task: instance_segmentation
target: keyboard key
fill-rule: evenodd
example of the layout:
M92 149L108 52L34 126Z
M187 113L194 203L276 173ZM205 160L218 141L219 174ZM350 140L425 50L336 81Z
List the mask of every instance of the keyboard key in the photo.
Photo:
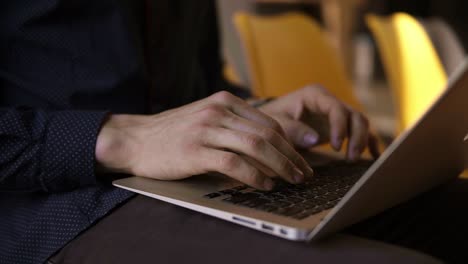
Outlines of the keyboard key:
M330 202L328 203L327 203L323 205L322 206L322 207L324 210L329 209L334 207L337 203Z
M203 196L210 199L215 198L221 196L222 194L215 192L214 193L210 193Z
M249 199L257 198L260 195L253 193L239 193L237 194L232 196L228 198L222 200L224 201L236 204L239 203L240 203Z
M324 209L324 208L320 206L316 206L316 207L310 209L304 212L307 214L311 215L316 214L323 211Z
M296 196L291 196L293 197L288 197L286 200L295 204L299 203L305 200L302 198L300 198Z
M231 189L226 189L228 190L224 190L220 191L220 193L225 194L233 194L238 192L237 190Z
M288 216L292 216L297 214L303 211L303 209L302 208L294 207L289 207L285 208L280 208L273 212L278 214Z
M279 209L275 206L267 204L262 204L264 205L261 205L255 208L257 209L268 212L271 212L276 210Z
M299 220L301 220L308 217L308 216L313 215L306 212L302 212L298 214L293 217Z
M256 198L252 200L247 200L239 204L242 205L253 208L265 204L269 203L271 201L264 199L260 198Z
M267 195L267 197L273 199L277 200L281 200L287 198L283 195L279 194L270 194L272 195Z
M329 201L334 201L338 199L341 199L342 197L343 196L336 192L330 192L325 195L325 199L327 199Z
M240 186L232 188L233 190L240 191L247 189L248 186L247 185L244 185Z
M292 205L292 203L288 201L284 200L278 200L280 201L275 201L272 203L276 206L280 208L288 207Z

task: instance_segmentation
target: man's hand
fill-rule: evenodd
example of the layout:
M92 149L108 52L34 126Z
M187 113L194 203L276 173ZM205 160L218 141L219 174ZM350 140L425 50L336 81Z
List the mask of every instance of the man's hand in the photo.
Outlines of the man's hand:
M375 159L379 154L376 137L369 130L369 122L362 114L341 102L325 89L319 86L309 86L282 97L276 99L260 107L260 110L277 120L285 131L287 137L296 147L307 148L323 143L330 142L332 146L335 150L341 150L345 138L348 138L346 154L348 159L354 161L358 159L367 146Z
M306 162L287 140L281 126L272 118L252 107L242 100L226 92L220 92L207 98L182 107L167 111L153 116L113 115L105 122L98 137L96 149L96 158L99 166L109 171L129 173L139 176L165 180L183 179L194 175L214 172L224 174L259 189L270 190L274 187L271 178L278 176L291 183L301 183L305 176L311 176L313 172Z

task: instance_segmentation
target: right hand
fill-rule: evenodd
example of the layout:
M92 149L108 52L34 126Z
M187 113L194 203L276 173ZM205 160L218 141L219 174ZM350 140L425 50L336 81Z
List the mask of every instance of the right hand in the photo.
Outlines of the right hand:
M278 176L291 183L301 183L305 176L311 176L314 172L287 140L279 124L273 119L252 107L242 100L227 92L219 92L209 97L191 104L152 116L132 115L112 115L104 124L98 137L96 148L96 158L99 166L108 171L128 173L139 176L163 180L173 180L186 178L195 175L214 172L226 175L258 189L271 190L274 184L271 178Z

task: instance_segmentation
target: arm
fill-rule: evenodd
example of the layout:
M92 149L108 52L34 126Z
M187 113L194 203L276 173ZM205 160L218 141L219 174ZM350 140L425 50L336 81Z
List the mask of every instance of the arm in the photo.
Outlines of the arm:
M100 112L62 111L50 112L42 110L26 108L2 108L0 114L0 192L33 192L37 191L48 192L57 192L69 190L96 183L94 168L95 160L95 143L102 122L107 114Z

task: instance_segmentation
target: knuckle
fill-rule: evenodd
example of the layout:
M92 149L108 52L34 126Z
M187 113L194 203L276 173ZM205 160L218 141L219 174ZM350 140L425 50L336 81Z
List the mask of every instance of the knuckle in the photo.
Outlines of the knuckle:
M272 142L276 141L278 137L278 133L274 130L270 129L264 129L264 130L260 132L265 140Z
M272 119L271 120L271 126L273 130L279 133L283 132L282 131L282 127L276 120Z
M273 118L268 116L266 116L266 122L267 120L266 128L272 129L274 131L280 134L282 133L283 129L279 122Z
M208 120L219 119L225 116L225 109L221 106L215 104L211 104L209 105L208 105L200 111L201 116L202 120Z
M234 100L235 96L229 92L225 91L221 91L216 93L212 96L214 100L225 103L233 102L231 101Z
M239 167L241 163L241 159L237 154L231 153L225 153L227 154L220 155L218 163L219 168L223 171L231 171Z
M290 159L290 161L294 164L307 164L307 163L298 153L297 155L293 155Z
M314 93L323 93L328 94L328 91L323 85L319 84L315 84L311 85L308 85L306 88L307 91Z
M259 150L260 149L264 146L264 142L266 142L260 136L254 135L245 135L243 139L246 145L251 149L255 151Z
M289 160L285 158L283 158L278 161L278 165L281 171L286 172L289 174L293 172L294 169Z

